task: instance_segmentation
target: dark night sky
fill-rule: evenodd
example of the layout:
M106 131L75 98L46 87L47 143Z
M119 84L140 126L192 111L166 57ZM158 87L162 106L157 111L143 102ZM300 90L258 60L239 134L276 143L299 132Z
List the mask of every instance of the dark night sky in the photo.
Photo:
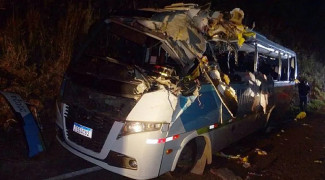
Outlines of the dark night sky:
M325 1L319 0L310 1L304 0L213 0L212 2L213 8L217 9L230 10L236 7L239 7L245 11L245 18L244 23L250 27L253 21L256 23L255 30L265 35L270 39L278 42L291 49L299 52L297 53L315 53L319 60L325 63L325 59L322 59L325 49L323 44L325 41Z

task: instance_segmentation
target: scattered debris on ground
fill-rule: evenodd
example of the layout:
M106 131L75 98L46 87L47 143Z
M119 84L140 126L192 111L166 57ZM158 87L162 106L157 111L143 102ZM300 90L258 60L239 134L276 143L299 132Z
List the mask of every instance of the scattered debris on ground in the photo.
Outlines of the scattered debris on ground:
M263 156L267 155L267 152L262 150L258 148L256 148L255 151L258 155L262 155Z
M37 155L45 150L45 148L42 136L40 132L39 124L35 117L30 110L25 102L21 97L21 96L15 93L4 92L0 91L0 95L1 93L6 99L9 103L14 111L16 116L16 118L20 120L23 127L28 147L29 153L29 157L33 157ZM8 127L10 122L12 123L16 121L14 120L7 120L8 125ZM36 111L35 108L34 111Z
M241 165L245 168L249 168L251 165L248 160L248 156L244 156L242 157L239 155L234 156L232 155L227 155L221 152L219 153L218 153L215 155L229 159L234 159L238 161L235 161L239 164L243 164Z
M316 160L313 162L320 164L322 164L324 162L320 160Z
M295 120L295 121L304 119L306 116L306 112L300 112L296 117L294 120Z

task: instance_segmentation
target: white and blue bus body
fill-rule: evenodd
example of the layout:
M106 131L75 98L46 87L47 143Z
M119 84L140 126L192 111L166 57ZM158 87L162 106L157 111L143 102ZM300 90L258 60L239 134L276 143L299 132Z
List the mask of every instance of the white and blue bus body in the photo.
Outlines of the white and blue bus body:
M172 61L179 61L180 56L177 52L178 44L171 41L158 33L151 33L132 25L129 21L119 18L111 18L102 23L101 28L95 32L90 41L77 57L78 61L72 62L63 80L60 96L57 102L57 138L61 145L74 154L84 159L115 173L135 179L147 179L156 177L170 171L179 172L186 172L191 171L197 173L204 171L204 165L212 163L212 153L220 150L230 144L261 128L265 127L272 111L277 107L277 102L284 106L288 101L281 97L289 98L290 91L287 87L293 88L291 80L297 76L297 63L294 52L274 43L259 35L238 49L238 53L243 53L247 62L257 68L239 68L230 73L221 71L231 67L231 65L217 69L201 73L200 81L188 86L195 87L194 93L177 93L177 85L172 89L174 78L179 75L183 66ZM281 64L278 70L278 79L274 80L274 88L268 92L267 98L278 98L267 103L264 111L259 102L261 81L257 78L259 57L272 61L271 64L279 65L281 61L287 62L287 69L293 65L293 75L287 70L287 78L281 79ZM220 82L216 85L210 72L218 75L223 74L230 76L230 83ZM228 101L225 89L235 92L235 100ZM113 48L109 58L105 53L108 48ZM222 61L233 61L228 57L223 60L221 54L218 63ZM159 78L168 73L168 77L163 82ZM237 81L233 81L232 77L242 77ZM114 40L113 47L108 43ZM210 41L210 45L214 46L214 42ZM239 56L238 63L242 63ZM102 50L102 45L107 48ZM170 73L176 71L176 74Z

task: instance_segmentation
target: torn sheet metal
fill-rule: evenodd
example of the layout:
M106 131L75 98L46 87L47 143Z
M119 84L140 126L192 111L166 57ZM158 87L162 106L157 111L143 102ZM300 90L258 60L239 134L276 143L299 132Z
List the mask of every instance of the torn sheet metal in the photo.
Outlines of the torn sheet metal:
M164 7L164 9L169 10L189 10L195 8L199 7L198 6L197 4L189 3L175 3Z
M173 51L177 55L176 59L182 66L181 78L176 83L172 83L169 79L161 76L153 76L150 78L157 83L168 88L173 87L172 91L176 96L180 92L185 96L189 96L194 95L195 89L198 88L196 81L201 77L211 79L221 101L232 117L236 116L238 109L238 100L235 90L229 86L230 79L225 73L218 79L213 79L209 73L211 69L205 67L204 63L201 62L204 57L203 55L206 51L207 40L211 39L217 42L222 42L219 47L226 47L226 51L232 50L236 52L239 47L249 38L256 34L247 29L242 23L245 14L241 9L236 8L229 12L230 18L219 12L212 12L208 9L203 9L196 5L179 3L181 4L173 4L162 9L141 9L154 12L151 17L145 17L129 19L120 19L122 22L141 29L150 33L155 33L160 34L167 43L173 47ZM145 86L138 86L136 91L142 94L147 88ZM155 65L156 59L150 58L150 63ZM264 101L267 96L264 96L261 100L262 104L268 104ZM235 54L236 63L238 63L236 54ZM202 74L203 71L208 73Z
M204 52L205 52L206 48L206 41L203 35L199 32L195 26L194 27L193 21L188 14L177 12L170 12L166 13L160 13L155 15L150 19L156 22L161 22L160 27L157 23L156 26L156 30L161 32L172 38L175 42L176 41L186 42L192 52L193 53L198 56L201 57Z
M150 19L138 19L137 22L147 28L154 31L162 33L169 37L173 42L174 40L177 44L181 43L185 45L195 56L202 57L202 55L206 49L206 41L204 36L199 30L199 26L206 27L208 21L206 16L204 23L194 23L194 20L198 13L199 13L200 9L195 9L190 6L185 8L189 11L170 11L157 13L153 15ZM187 55L187 59L194 60Z
M233 41L237 41L238 47L242 46L246 39L248 39L251 37L255 37L255 33L250 31L247 27L242 24L242 21L244 17L244 13L241 9L237 8L234 8L230 13L231 17L229 20L225 19L223 14L219 12L216 12L212 14L210 26L208 31L208 35L214 39L216 40Z
M233 118L236 116L238 108L238 103L237 96L235 90L220 79L220 73L216 70L213 71L209 73L209 74L205 72L205 74L206 78L210 81L218 95L222 103Z
M5 92L0 91L1 95L2 93L14 110L15 114L19 114L23 120L24 124L24 128L26 139L28 144L29 152L29 157L32 157L40 153L45 150L42 140L40 132L35 119L30 111L24 101L18 94Z
M230 13L230 19L225 18L224 14L219 12L212 12L208 9L201 9L197 6L180 3L181 4L174 4L163 9L153 11L158 12L148 19L138 19L137 22L143 26L153 31L162 33L171 38L171 40L185 44L188 49L197 57L201 58L206 49L206 39L212 39L215 41L236 42L240 48L246 40L252 37L256 37L254 33L241 23L244 17L244 12L238 8L233 9ZM187 56L190 61L194 59Z
M236 8L234 9L230 12L231 16L231 17L230 21L236 24L241 25L242 23L242 21L244 17L244 13L240 8Z

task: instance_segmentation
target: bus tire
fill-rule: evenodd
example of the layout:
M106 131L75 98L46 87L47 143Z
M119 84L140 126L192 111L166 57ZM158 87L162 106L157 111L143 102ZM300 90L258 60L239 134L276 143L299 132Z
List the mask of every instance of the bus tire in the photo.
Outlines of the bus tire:
M186 145L183 149L178 159L175 169L171 173L172 176L178 177L182 175L190 173L190 172L196 163L197 159L196 157L197 155L197 146L195 140L191 140L190 142L186 144Z

